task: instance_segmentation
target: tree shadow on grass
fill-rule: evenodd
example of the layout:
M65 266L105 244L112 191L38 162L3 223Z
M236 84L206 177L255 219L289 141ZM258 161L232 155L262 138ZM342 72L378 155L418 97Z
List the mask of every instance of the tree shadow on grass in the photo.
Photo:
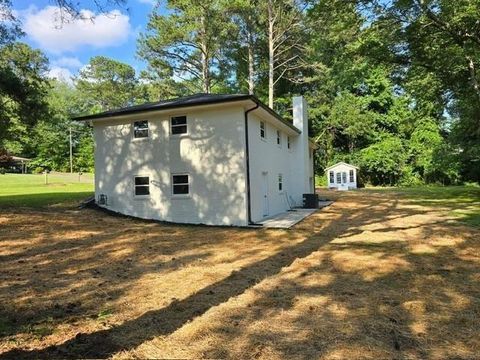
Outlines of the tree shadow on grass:
M19 195L14 195L0 196L0 206L7 208L29 207L36 208L50 206L58 204L70 205L75 202L85 199L94 194L92 191L73 191L71 192L59 192L39 193Z
M16 349L0 355L0 358L42 358L61 357L65 358L92 357L102 358L110 356L119 351L131 349L158 336L170 334L184 325L203 314L213 307L223 303L232 297L238 296L254 285L266 279L279 273L281 269L290 265L297 259L306 257L328 243L342 233L350 228L349 219L354 216L358 220L357 210L343 211L335 221L322 230L329 235L321 237L313 235L307 237L300 243L286 247L275 254L264 259L245 266L238 271L233 272L222 280L205 287L182 300L176 301L161 309L149 311L138 317L108 329L86 334L79 334L74 338L56 346L51 346L41 350L27 351ZM385 209L370 209L368 203L363 210L369 212L368 221L373 216L381 220L385 213ZM303 228L309 228L312 224L304 223Z
M415 326L422 327L408 307L418 304L422 311L439 312L446 306L451 306L450 314L459 314L463 311L478 312L478 303L473 302L462 308L450 300L456 294L471 299L479 292L463 287L461 277L480 271L478 264L461 258L459 254L440 244L431 246L437 257L425 253L416 255L408 243L397 241L382 244L362 243L337 243L339 236L366 225L382 224L394 218L409 222L411 217L425 214L426 210L402 208L388 198L377 197L376 199L355 199L356 207L335 207L324 210L320 221L318 213L281 236L298 235L305 236L303 241L282 248L276 253L261 260L246 264L229 275L161 308L148 311L139 316L104 330L81 334L61 344L33 351L17 349L1 354L0 358L51 358L108 357L122 350L132 350L157 337L170 335L190 322L200 321L209 310L249 291L255 291L257 295L255 300L232 315L221 318L221 325L214 324L209 333L222 333L222 341L211 344L204 349L203 355L209 357L237 357L243 354L269 356L262 348L271 346L279 357L308 358L335 354L345 357L349 356L347 344L363 349L373 349L386 356L398 354L426 357L430 354L426 337L431 336L437 342L443 341L442 336L429 329L429 325L463 330L461 324L451 325L444 315L425 325L422 336L415 332ZM399 227L396 231L414 231L420 238L431 235L435 228L449 234L459 230L445 228L438 224L423 223ZM275 324L282 319L270 318L272 312L299 308L289 320L300 335L276 329ZM252 329L250 324L262 320L270 325L264 330ZM267 238L274 234L264 229L255 233ZM452 341L467 344L461 334L452 337ZM216 236L226 237L232 230L221 230ZM432 290L426 299L422 298L424 287ZM298 298L319 298L315 304ZM205 230L201 228L192 228L191 235ZM445 269L444 262L449 259L455 262ZM208 244L199 243L201 252L208 248ZM194 241L186 245L192 249L199 245ZM182 244L171 243L171 252ZM472 245L470 240L464 243L465 250ZM246 237L255 234L250 230L245 230ZM338 327L341 322L348 324L346 328ZM149 269L138 269L139 275ZM435 284L436 288L429 287L429 282ZM356 352L357 356L369 355ZM346 353L337 352L343 348Z

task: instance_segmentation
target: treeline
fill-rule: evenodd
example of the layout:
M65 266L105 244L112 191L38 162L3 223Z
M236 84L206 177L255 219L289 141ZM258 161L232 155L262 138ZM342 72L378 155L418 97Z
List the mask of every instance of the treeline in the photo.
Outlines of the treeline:
M75 137L75 169L85 171L92 170L92 141L89 127L69 122L71 116L199 92L255 94L287 118L291 117L291 97L302 93L309 101L312 124L310 134L320 146L316 154L317 171L321 173L326 166L341 160L351 162L361 167L364 182L376 185L411 185L427 183L450 184L480 180L480 77L478 70L480 56L480 3L474 0L453 1L443 0L396 0L386 1L364 0L264 0L206 1L168 0L166 12L154 7L147 28L138 38L138 54L149 66L139 74L129 65L103 57L94 57L69 85L46 79L48 61L39 51L17 42L21 25L11 21L8 28L1 30L0 69L2 107L0 111L0 147L13 153L36 158L36 166L63 170L68 168L68 129L73 126Z

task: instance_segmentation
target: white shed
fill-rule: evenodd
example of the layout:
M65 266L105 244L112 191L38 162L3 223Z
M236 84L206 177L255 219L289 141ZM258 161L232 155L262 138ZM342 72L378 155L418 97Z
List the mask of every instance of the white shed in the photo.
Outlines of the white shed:
M342 190L346 190L353 189L357 188L357 173L359 168L353 165L344 162L340 162L336 164L329 167L325 170L326 172L328 187L332 189Z

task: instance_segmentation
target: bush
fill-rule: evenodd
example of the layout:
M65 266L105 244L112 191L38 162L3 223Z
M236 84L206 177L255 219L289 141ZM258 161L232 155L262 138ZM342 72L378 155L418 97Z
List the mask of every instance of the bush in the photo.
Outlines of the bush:
M5 175L6 173L6 169L4 168L0 168L0 174Z
M398 185L406 187L410 187L417 186L425 184L424 183L418 174L413 171L412 167L407 165L402 170L402 174L400 179Z
M44 172L44 168L39 166L35 167L32 171L33 174L40 174Z

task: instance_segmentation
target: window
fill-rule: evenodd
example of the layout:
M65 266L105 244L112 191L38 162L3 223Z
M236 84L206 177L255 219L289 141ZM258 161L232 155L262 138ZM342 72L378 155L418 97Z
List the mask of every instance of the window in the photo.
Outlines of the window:
M173 195L188 195L189 193L189 175L185 174L181 174L183 175L173 175L172 178L172 191Z
M277 130L277 145L279 145L280 147L281 143L281 132Z
M261 138L265 139L266 137L266 131L265 122L261 121L260 124L260 134Z
M278 177L278 191L281 192L283 191L283 178L282 174L279 174Z
M174 116L176 117L171 117L171 134L173 135L186 134L187 132L187 117L185 116Z
M349 182L352 183L354 182L354 172L353 170L349 170Z
M291 146L290 141L290 136L287 136L287 147L289 150Z
M334 182L334 173L335 172L331 171L329 173L329 181L332 185Z
M341 182L341 173L339 172L337 172L336 175L337 184L340 184Z
M342 177L343 183L346 183L347 181L347 177L346 172L342 172Z
M147 138L149 135L149 125L147 120L143 120L145 121L135 121L133 125L134 133L134 137L135 139L140 138Z
M143 196L150 195L149 186L150 181L148 176L136 176L134 180L134 184L135 196Z

